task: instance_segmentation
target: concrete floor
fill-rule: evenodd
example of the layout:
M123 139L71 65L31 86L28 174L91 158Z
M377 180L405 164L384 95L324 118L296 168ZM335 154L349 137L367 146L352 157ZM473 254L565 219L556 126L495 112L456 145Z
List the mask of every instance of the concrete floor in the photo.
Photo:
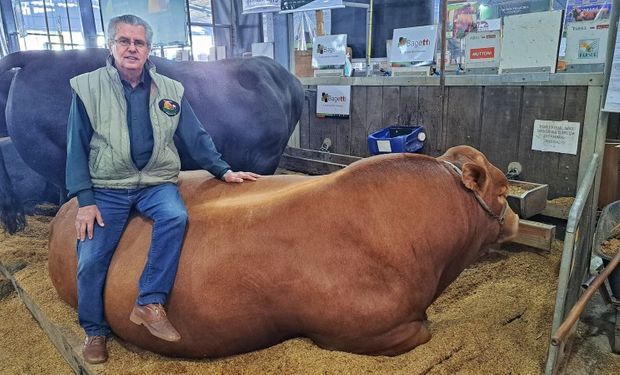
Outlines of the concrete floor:
M598 291L589 302L578 324L576 335L572 347L566 369L566 374L620 374L620 354L616 354L612 353L612 346L614 342L614 334L616 315L615 305L606 305L600 293Z

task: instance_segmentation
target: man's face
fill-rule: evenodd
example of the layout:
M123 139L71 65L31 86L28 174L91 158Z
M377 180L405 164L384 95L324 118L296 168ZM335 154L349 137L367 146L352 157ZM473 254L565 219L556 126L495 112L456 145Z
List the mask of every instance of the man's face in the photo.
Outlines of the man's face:
M115 65L121 74L129 74L141 71L150 53L150 48L146 43L146 32L144 27L120 23L116 25L116 31L115 40L109 43L109 48L114 58Z

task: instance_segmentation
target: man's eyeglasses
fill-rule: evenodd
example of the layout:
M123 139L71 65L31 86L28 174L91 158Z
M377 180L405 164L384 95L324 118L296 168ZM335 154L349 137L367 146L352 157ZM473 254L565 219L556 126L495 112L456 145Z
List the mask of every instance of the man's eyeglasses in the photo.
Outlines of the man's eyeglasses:
M115 43L123 47L127 47L131 45L132 44L138 49L144 49L148 46L147 45L146 41L142 40L132 40L125 38L121 38L113 40Z

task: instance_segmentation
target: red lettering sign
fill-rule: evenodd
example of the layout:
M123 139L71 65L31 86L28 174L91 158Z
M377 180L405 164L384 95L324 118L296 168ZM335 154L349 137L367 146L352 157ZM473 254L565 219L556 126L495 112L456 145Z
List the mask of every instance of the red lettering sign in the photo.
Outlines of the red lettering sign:
M494 58L495 56L495 48L493 47L488 47L486 48L479 48L471 49L470 52L470 60L483 59L487 59Z

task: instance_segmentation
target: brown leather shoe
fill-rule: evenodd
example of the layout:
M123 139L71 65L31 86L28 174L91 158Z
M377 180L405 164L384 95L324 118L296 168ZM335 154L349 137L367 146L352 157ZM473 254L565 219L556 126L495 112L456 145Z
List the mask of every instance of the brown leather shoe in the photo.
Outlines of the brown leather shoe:
M143 306L135 304L130 316L130 320L137 325L144 325L149 331L153 335L163 340L174 342L179 341L181 337L177 330L172 325L168 319L165 310L163 306L159 304L150 304Z
M106 340L107 340L105 336L87 336L85 340L83 351L82 353L85 361L91 364L96 364L105 362L108 358L108 355L106 345Z

